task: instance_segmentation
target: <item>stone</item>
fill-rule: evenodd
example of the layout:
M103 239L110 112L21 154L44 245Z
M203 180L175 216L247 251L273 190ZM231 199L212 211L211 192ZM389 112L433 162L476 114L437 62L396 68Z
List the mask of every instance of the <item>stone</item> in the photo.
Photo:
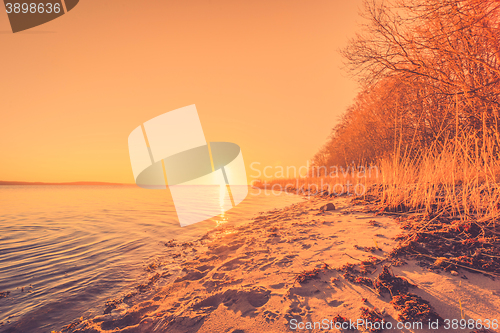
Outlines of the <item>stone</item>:
M320 207L320 211L322 212L334 210L336 209L333 203L329 203Z

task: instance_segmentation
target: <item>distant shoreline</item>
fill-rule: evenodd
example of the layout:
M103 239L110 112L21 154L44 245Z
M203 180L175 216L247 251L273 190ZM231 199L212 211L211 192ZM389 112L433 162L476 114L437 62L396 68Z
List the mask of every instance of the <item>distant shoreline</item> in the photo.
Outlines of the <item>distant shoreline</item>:
M100 182L83 181L75 182L64 182L60 183L44 182L31 182L11 181L0 181L0 186L5 186L28 185L84 185L103 186L107 185L120 186L135 185L133 184L118 183Z

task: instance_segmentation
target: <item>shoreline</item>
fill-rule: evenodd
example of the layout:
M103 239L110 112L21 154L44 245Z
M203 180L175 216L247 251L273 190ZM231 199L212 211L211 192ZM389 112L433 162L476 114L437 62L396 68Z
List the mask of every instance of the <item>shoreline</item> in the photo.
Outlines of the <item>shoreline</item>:
M281 332L293 331L293 325L305 325L327 319L331 322L379 317L395 326L404 308L396 309L391 303L392 296L364 282L354 266L371 261L375 264L360 267L368 268L363 277L377 281L387 264L395 282L397 275L414 285L408 292L427 302L441 320L479 319L499 320L494 309L500 308L500 285L489 277L461 270L459 275L431 270L415 260L388 260L388 254L398 245L397 236L403 232L397 220L389 216L377 215L369 205L353 205L348 197L312 196L306 201L280 209L267 212L240 226L224 226L213 229L197 240L183 243L172 241L166 242L166 250L160 257L170 257L170 262L151 264L146 268L150 271L149 280L137 286L137 292L122 299L109 301L103 308L103 315L70 324L62 332ZM326 211L320 207L333 202L336 210ZM424 328L406 331L431 332L436 329L426 329L424 321ZM474 329L458 330L454 332L470 332Z

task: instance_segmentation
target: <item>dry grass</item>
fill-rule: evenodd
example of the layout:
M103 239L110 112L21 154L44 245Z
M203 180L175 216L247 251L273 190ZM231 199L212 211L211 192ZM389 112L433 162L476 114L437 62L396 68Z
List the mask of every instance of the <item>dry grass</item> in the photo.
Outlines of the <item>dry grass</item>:
M412 209L421 209L427 212L434 212L445 211L462 219L472 218L483 223L493 223L499 218L500 194L498 183L500 176L500 160L497 149L500 145L500 140L498 136L483 137L482 141L471 135L461 135L454 140L446 143L440 148L435 147L423 153L416 159L409 158L398 150L393 158L382 160L380 164L381 176L381 181L375 192L381 199L381 203L392 208L401 207L408 207Z
M382 207L395 211L421 211L427 213L445 212L450 215L457 216L462 220L472 219L484 225L495 224L500 215L500 193L499 189L500 171L500 157L498 153L500 138L497 132L495 135L479 137L463 134L450 141L422 152L416 157L410 157L400 148L396 148L396 152L392 157L381 160L376 167L364 167L364 174L357 168L341 169L331 177L329 176L292 179L273 179L255 184L270 190L291 190L314 194L321 191L338 194L343 190L343 194L368 195L376 197Z

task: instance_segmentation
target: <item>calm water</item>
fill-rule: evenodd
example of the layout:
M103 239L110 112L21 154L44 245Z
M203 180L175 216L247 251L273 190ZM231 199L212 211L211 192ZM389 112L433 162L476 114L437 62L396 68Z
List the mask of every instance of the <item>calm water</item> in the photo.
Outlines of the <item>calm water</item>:
M0 298L0 332L42 333L57 330L83 314L90 315L102 314L102 306L105 300L132 289L145 263L162 253L165 241L174 238L181 241L193 240L221 223L234 224L243 223L259 212L282 207L301 201L299 197L287 194L276 196L257 195L257 190L252 189L245 201L222 216L181 228L178 223L168 190L146 190L133 186L0 186L0 292L10 291L8 298Z

